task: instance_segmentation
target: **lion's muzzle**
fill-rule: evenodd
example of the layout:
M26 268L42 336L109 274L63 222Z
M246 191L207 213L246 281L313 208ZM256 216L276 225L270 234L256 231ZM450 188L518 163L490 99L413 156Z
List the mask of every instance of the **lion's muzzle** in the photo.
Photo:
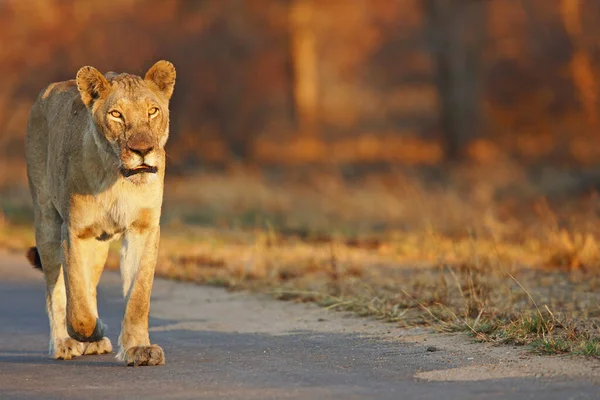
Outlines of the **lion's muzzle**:
M127 142L123 148L121 157L123 162L121 173L124 177L128 178L138 174L155 174L159 171L156 165L156 152L158 148L155 141L147 134L138 134L132 136Z

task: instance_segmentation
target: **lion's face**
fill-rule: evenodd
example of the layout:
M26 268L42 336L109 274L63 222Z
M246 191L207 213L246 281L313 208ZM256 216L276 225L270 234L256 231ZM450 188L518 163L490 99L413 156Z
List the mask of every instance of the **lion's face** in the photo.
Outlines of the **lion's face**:
M150 90L141 78L123 75L114 78L111 82L112 89L106 100L93 109L93 117L99 132L104 136L121 162L121 172L124 177L134 181L157 173L159 167L163 167L161 162L164 158L164 146L167 140L169 132L169 116L168 103Z
M77 82L83 100L91 114L101 140L105 140L120 162L120 172L124 178L134 183L142 184L154 180L159 171L165 167L164 163L165 155L164 149L169 133L169 115L168 102L173 90L175 75L174 67L169 62L160 61L149 70L144 79L133 75L108 73L106 77L91 67L83 67L77 75Z

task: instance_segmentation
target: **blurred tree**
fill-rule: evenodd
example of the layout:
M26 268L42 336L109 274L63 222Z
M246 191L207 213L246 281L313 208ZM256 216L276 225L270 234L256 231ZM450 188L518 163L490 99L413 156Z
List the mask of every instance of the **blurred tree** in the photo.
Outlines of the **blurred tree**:
M294 100L296 121L299 129L303 134L315 132L317 123L318 93L318 79L316 41L313 23L314 4L312 0L291 0L289 14L290 25L292 73Z
M581 0L561 0L560 9L562 19L565 29L571 40L573 50L570 64L570 68L573 80L579 94L579 99L587 116L589 123L596 124L597 120L597 86L585 40L581 19Z
M422 4L430 40L430 48L435 65L436 82L440 104L440 121L443 132L446 157L450 160L458 160L466 142L480 133L482 119L482 84L481 51L485 29L485 2L469 0L423 0Z

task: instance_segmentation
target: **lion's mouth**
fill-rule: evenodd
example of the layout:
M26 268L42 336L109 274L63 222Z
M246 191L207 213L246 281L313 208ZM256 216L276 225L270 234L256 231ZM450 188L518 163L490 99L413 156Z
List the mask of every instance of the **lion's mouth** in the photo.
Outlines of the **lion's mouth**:
M124 177L129 177L137 174L144 173L157 173L157 167L144 164L141 164L141 165L133 169L121 168L121 172Z

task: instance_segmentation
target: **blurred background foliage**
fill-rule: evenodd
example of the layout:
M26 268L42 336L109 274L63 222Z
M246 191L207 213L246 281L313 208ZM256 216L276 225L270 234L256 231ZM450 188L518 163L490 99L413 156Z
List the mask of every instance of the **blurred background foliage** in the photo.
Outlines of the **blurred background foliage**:
M0 3L0 156L2 169L22 170L24 129L29 108L40 90L51 81L71 79L81 65L92 65L103 71L124 71L141 74L158 58L170 59L177 67L178 82L172 104L172 137L169 146L171 174L209 166L222 166L234 161L255 165L345 165L366 166L392 164L417 166L459 161L491 163L507 156L525 164L548 163L570 167L594 165L600 153L598 137L598 75L600 63L600 2L593 0L189 0L116 0L94 1L60 0L5 0Z

